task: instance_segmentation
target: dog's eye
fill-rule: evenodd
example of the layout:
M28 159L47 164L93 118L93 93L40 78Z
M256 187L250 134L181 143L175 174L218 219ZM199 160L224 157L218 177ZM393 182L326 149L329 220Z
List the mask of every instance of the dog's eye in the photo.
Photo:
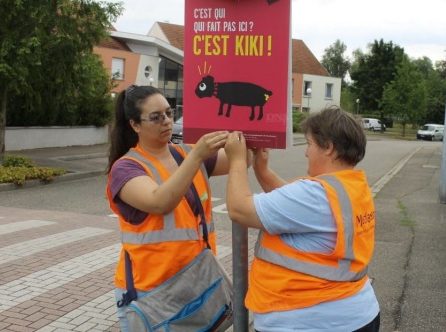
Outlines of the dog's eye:
M201 83L199 86L199 90L201 91L205 91L206 89L206 84L205 83Z

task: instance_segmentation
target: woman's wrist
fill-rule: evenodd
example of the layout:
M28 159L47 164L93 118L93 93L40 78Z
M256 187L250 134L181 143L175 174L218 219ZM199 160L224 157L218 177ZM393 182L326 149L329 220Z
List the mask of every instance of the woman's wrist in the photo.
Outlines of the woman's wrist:
M197 166L201 165L201 163L206 159L204 158L203 158L197 150L193 149L188 155L188 159L190 160L193 165Z

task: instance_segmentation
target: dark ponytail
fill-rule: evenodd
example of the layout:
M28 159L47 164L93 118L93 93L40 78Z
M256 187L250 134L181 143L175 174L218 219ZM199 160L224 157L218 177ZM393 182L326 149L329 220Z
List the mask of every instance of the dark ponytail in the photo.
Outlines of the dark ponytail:
M154 94L162 94L159 90L151 86L140 86L132 85L126 89L120 92L117 98L115 108L115 115L114 124L111 133L110 142L109 159L107 169L108 174L111 170L113 163L125 154L128 150L136 145L138 141L138 136L131 126L129 121L132 120L136 123L140 123L141 110L140 105L145 99Z

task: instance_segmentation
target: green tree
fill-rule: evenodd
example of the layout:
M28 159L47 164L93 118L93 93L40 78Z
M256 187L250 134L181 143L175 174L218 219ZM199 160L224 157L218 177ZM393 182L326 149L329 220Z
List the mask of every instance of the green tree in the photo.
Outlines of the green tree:
M385 113L397 116L403 126L402 136L405 136L405 129L407 124L416 124L425 116L427 103L426 83L423 78L423 74L415 62L405 58L398 67L395 79L386 85L383 93L382 106Z
M322 58L322 64L327 70L331 76L336 77L342 78L342 85L345 86L346 84L344 79L347 73L350 68L350 61L344 55L347 48L345 44L338 39L334 43L324 50L324 54Z
M430 121L443 124L445 121L445 115L446 93L446 60L441 60L436 62L435 67L435 71L428 83L429 100L428 103L428 115L430 115L426 122Z
M106 37L111 24L122 11L122 5L118 3L109 3L86 0L1 0L0 7L2 18L0 22L0 97L1 101L0 122L0 157L4 152L4 143L5 126L9 118L14 119L21 118L24 124L78 124L82 123L77 114L80 107L86 107L80 103L92 102L85 99L85 89L82 84L92 88L93 82L100 85L93 99L102 96L105 103L109 96L102 91L109 85L108 75L99 68L100 63L92 54L93 46ZM102 79L107 77L107 81L99 83L98 78ZM87 76L85 69L89 69L91 76Z
M354 114L356 114L357 113L355 100L356 100L354 95L353 95L349 86L345 86L341 87L341 97L340 101L341 107L342 109Z
M366 55L361 49L357 49L352 52L353 61L351 63L349 73L350 71L350 73L359 71L359 64L365 62L366 60Z
M5 0L0 2L0 11L2 15L0 22L0 98L1 102L0 117L0 158L3 156L5 147L5 133L7 101L9 92L16 92L26 89L30 89L27 79L32 68L40 66L41 50L38 35L35 30L37 30L38 17L42 15L42 8L33 1L26 2L22 1Z
M422 120L420 124L425 123L436 123L443 124L445 120L446 93L446 77L442 77L441 71L436 70L431 72L426 80L427 100L427 108L425 116Z
M424 57L416 59L415 58L412 62L416 67L418 70L422 75L424 79L428 78L429 76L434 70L432 60L425 56Z
M434 67L431 60L427 57L416 59L412 61L422 75L425 82L426 92L427 96L426 109L424 116L420 120L418 124L429 123L444 123L444 115L446 99L446 61L438 61Z
M405 56L403 48L393 44L392 42L385 42L381 39L380 41L375 40L369 47L369 53L364 54L361 52L354 53L355 59L350 73L353 83L352 88L356 96L360 99L361 109L366 112L380 111L382 119L383 114L380 108L384 89L387 83L391 82L394 78L399 64Z
M446 79L446 60L439 60L441 61L437 61L435 65L436 69L436 70L440 75L443 79Z

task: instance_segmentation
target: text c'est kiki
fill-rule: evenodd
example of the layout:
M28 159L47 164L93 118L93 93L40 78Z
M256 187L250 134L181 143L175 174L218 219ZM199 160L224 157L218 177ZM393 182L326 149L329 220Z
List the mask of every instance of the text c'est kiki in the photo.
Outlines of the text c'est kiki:
M263 55L272 56L272 35L265 36L261 35L234 35L234 55L237 56L265 56ZM224 56L228 55L228 44L231 37L230 35L193 35L193 54L197 56L201 55L212 56L222 55Z

